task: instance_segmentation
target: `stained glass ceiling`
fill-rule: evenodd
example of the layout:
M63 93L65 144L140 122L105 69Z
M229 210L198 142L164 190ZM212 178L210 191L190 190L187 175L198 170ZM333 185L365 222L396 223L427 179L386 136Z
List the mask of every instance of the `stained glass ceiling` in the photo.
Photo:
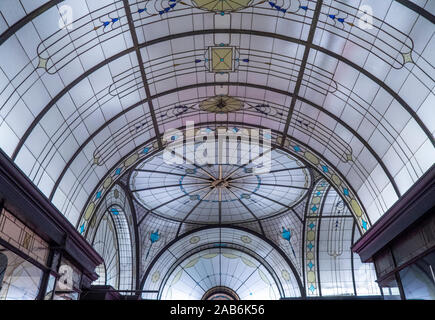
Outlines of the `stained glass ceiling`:
M130 187L138 201L148 210L153 213L175 221L206 224L229 223L240 223L260 220L287 211L304 197L310 185L310 174L304 165L284 152L273 150L271 156L272 162L270 171L264 174L253 174L253 169L256 165L250 163L246 165L218 164L199 166L192 164L175 165L165 163L162 154L155 156L136 167L132 174Z
M286 296L295 298L301 294L299 283L289 266L277 249L262 239L248 232L239 229L227 228L208 228L187 234L171 245L159 256L154 265L149 268L143 280L143 285L149 292L143 293L143 298L155 298L153 290L158 290L161 299L200 299L210 289L221 286L234 290L240 299L275 299Z
M98 186L111 177L110 185L132 165L142 160L131 156L149 148L151 153L163 147L159 136L169 129L182 127L188 119L201 123L267 127L274 131L274 145L303 148L316 156L312 166L321 161L344 177L373 223L433 165L435 157L434 139L435 99L434 89L435 63L434 17L435 5L433 1L377 0L336 0L220 1L55 0L51 1L18 0L0 2L0 147L75 226L98 191ZM225 108L218 102L225 96Z
M170 275L164 287L161 298L166 300L175 299L177 300L188 299L200 300L208 290L219 287L235 288L236 295L242 300L248 300L252 299L257 300L276 300L279 296L279 292L277 286L268 270L257 261L253 259L248 255L235 250L214 248L203 251L192 256L178 266Z

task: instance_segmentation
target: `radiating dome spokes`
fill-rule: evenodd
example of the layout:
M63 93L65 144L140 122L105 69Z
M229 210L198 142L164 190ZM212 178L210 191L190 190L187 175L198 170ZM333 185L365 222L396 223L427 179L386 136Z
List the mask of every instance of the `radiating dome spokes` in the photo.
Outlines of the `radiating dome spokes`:
M250 163L244 165L230 164L215 164L200 166L192 164L170 164L164 163L162 154L146 160L137 166L131 177L130 186L137 200L147 209L156 214L173 220L204 224L248 222L266 218L286 211L304 197L309 186L310 180L308 172L298 161L286 153L273 149L271 159L272 163L271 168L268 172L261 174L255 174L256 164Z

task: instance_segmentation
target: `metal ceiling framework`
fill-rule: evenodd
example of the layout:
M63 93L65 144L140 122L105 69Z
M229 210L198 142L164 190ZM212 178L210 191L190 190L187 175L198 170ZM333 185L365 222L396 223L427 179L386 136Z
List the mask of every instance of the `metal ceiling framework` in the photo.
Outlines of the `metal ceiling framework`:
M234 211L226 205L225 209L226 217L222 222L222 201L218 202L219 207L214 217L210 217L195 222L188 218L201 203L200 201L183 216L184 212L180 209L173 217L171 210L167 205L183 198L188 198L193 191L196 195L202 191L208 194L207 188L210 183L206 175L199 177L195 173L187 174L178 170L174 171L173 167L164 165L160 154L151 157L141 165L132 168L128 178L130 182L130 191L135 195L135 199L151 213L160 217L173 220L179 223L177 234L185 222L201 225L208 224L228 224L228 212ZM259 197L259 200L264 199L271 203L275 203L282 207L280 212L289 210L293 212L298 220L302 223L302 218L294 211L294 207L301 203L310 192L312 187L310 170L307 164L276 169L283 163L275 162L275 157L291 157L286 153L277 153L274 146L272 149L274 162L273 170L250 182L244 180L253 177L252 175L244 175L244 170L248 164L241 166L234 166L234 171L229 172L227 167L223 173L224 178L231 176L231 180L225 190L215 188L215 192L219 191L219 198L237 200L247 212L259 225L262 234L265 234L260 221L269 217L280 215L279 211L272 214L263 212L253 213L257 210L248 206L243 198L239 197L240 190L246 191L242 186L249 188L254 188L254 190L248 190L248 194ZM295 189L296 191L291 192L281 200L272 199L270 195L263 194L256 192L260 185L266 187L277 187L283 190L291 191ZM280 175L280 179L284 184L283 175L291 175L290 179L294 178L291 185L276 183L267 183L272 181L275 173ZM166 201L167 194L163 194L164 190L175 190L180 188L180 179L183 179L182 186L184 194L179 197L174 194ZM151 196L154 192L161 192L158 201L152 203L143 197ZM235 211L231 219L236 224L235 220L239 223L248 222L251 218L235 218ZM150 184L155 174L159 176L158 180L160 181L158 185ZM159 170L154 170L147 165L154 162L159 164ZM184 183L185 178L196 182ZM292 163L302 163L304 162L294 159ZM215 202L215 198L206 202ZM175 179L169 182L165 179ZM200 188L196 191L190 188ZM199 171L203 168L196 166ZM210 175L215 174L210 171ZM206 199L206 194L202 199ZM159 205L153 208L157 204Z
M135 29L134 25L133 18L128 0L123 0L124 8L125 9L130 31L132 37L137 59L138 59L138 63L142 80L147 97L151 97L151 93L148 84L146 73L144 68L144 64L140 50L138 39ZM153 104L152 99L149 99L148 102L149 107L153 125L154 127L155 134L158 138L160 135L160 131L158 126ZM159 147L162 148L162 143L159 138L157 141Z
M254 84L237 82L211 82L207 83L203 83L199 85L192 85L166 91L142 100L127 108L114 117L108 120L103 126L99 128L91 135L87 139L74 154L69 161L56 181L52 191L49 197L51 201L57 188L67 170L86 145L105 128L111 123L129 111L151 100L165 95L169 95L178 91L199 87L211 87L223 85L238 86L242 86L261 89L286 95L290 97L294 97L294 94L275 88ZM380 164L392 183L398 196L400 195L396 184L390 172L379 156L367 142L351 127L345 122L344 122L334 114L311 101L302 97L297 97L296 99L310 105L318 110L323 112L342 125L358 139L370 152Z
M165 147L162 141L162 131L171 124L177 123L178 118L184 120L201 113L192 106L197 105L205 96L199 95L191 100L177 101L182 107L183 112L163 120L163 115L176 105L166 105L161 108L161 100L176 95L180 98L180 93L194 89L206 92L205 97L211 97L211 89L218 87L228 87L231 92L238 92L239 88L261 90L265 97L270 94L276 94L284 101L280 104L274 101L268 107L272 106L281 113L277 120L266 114L262 114L257 107L261 105L260 99L250 97L246 94L240 96L234 95L235 99L240 99L248 107L246 112L248 116L257 111L260 116L267 120L265 124L255 124L238 120L215 120L214 125L220 125L224 124L245 127L267 128L268 123L273 127L274 147L284 151L284 145L291 139L314 154L328 165L324 174L329 169L341 174L341 180L349 186L349 190L345 187L346 192L353 192L360 203L364 212L368 211L369 202L365 202L349 182L353 178L344 171L348 167L331 162L321 153L314 150L312 146L297 134L303 130L298 129L298 121L302 129L304 119L308 119L316 125L324 125L314 115L312 119L301 111L303 105L309 106L318 112L318 117L325 115L341 126L367 150L386 175L395 199L400 198L404 192L396 179L397 174L385 160L383 155L379 154L376 147L356 128L341 117L314 99L310 99L302 90L308 88L318 92L326 97L335 82L335 90L339 92L346 106L350 99L355 105L359 105L359 100L366 101L354 91L354 87L348 88L343 85L338 80L334 80L335 74L317 63L315 57L311 63L311 55L320 53L336 61L336 65L343 64L357 72L358 76L362 75L388 94L407 114L419 127L433 149L435 145L435 141L432 129L425 122L417 111L417 106L410 104L406 98L401 96L400 92L378 76L357 63L352 59L336 52L321 44L316 44L315 37L317 31L326 32L328 28L328 24L320 19L322 15L328 15L334 22L337 16L330 11L334 6L334 1L320 0L311 3L304 9L306 13L298 16L303 18L301 25L310 26L305 39L295 37L281 33L255 29L246 27L236 28L232 27L228 28L196 28L191 31L176 32L143 41L138 40L144 38L141 34L148 25L143 18L135 18L136 10L140 13L147 10L139 6L148 2L122 0L113 2L116 11L109 12L108 17L112 20L105 22L103 15L95 18L100 13L98 8L93 11L89 10L89 14L78 19L75 21L90 19L90 23L97 24L99 19L100 25L94 26L94 31L103 30L112 23L112 29L107 33L121 33L107 35L105 41L119 35L131 37L126 41L126 48L114 54L104 55L102 60L86 68L82 65L84 72L72 79L50 98L48 102L35 114L31 123L27 126L9 155L15 162L19 162L19 157L32 139L33 134L54 107L59 103L83 82L98 74L102 70L126 57L131 61L136 59L136 63L131 63L132 67L122 72L122 76L127 78L131 75L130 81L126 84L121 93L127 96L133 91L139 92L144 89L145 97L139 95L139 100L128 101L128 105L124 106L101 124L84 139L73 151L59 172L58 176L54 178L52 188L46 194L50 201L55 203L57 192L70 174L71 167L77 164L78 159L92 147L96 140L100 139L100 135L107 130L111 131L111 126L138 108L144 108L145 112L142 119L130 121L134 127L141 120L142 126L141 130L148 130L153 132L146 141L137 144L137 150L154 142L156 146L149 155L150 157L157 153ZM274 65L270 57L269 67L251 66L240 66L240 71L266 77L287 78L294 83L293 90L285 90L281 88L276 88L271 84L263 84L247 81L229 79L225 81L211 80L201 81L197 79L191 84L177 85L173 88L169 87L164 90L157 90L156 84L172 77L176 78L179 74L186 75L192 72L192 67L184 67L172 73L167 72L166 78L159 78L159 72L163 72L167 69L167 65L173 64L174 68L182 57L176 57L177 53L170 52L160 58L167 60L147 59L144 52L162 44L172 46L172 41L180 41L218 35L238 36L256 37L298 46L303 50L301 57L292 57L277 53L278 61L275 66L286 64L287 68L283 68L280 76L270 67ZM310 212L309 197L314 195L314 180L319 181L320 174L316 173L316 179L310 161L301 160L304 164L303 168L309 168L313 183L308 187L299 187L308 191L300 204L304 207L289 206L282 202L262 194L258 196L270 202L278 204L287 209L287 213L282 215L282 221L278 222L272 218L264 223L250 207L245 204L243 200L236 197L238 201L253 217L258 226L244 225L227 225L222 223L222 204L219 200L219 207L218 211L219 221L218 228L231 228L252 234L269 244L282 256L292 271L303 298L309 290L307 279L308 268L305 264L304 252L303 246L307 244L308 220ZM126 186L135 169L127 168L126 172L118 173L120 179L125 179L122 183L116 181L112 183L123 190L132 218L131 226L134 231L132 238L135 247L133 256L135 257L132 282L136 282L131 289L143 289L148 276L158 260L168 248L195 232L211 230L217 226L200 226L188 223L188 218L203 201L206 196L200 199L189 211L179 224L172 225L162 217L153 213L153 208L144 213L132 193L141 189L134 190ZM80 220L87 212L88 205L99 191L99 185L110 177L111 172L117 168L116 163L121 163L130 159L132 150L122 153L118 149L131 148L129 144L134 137L130 128L126 128L113 133L113 142L103 142L96 149L101 148L111 163L101 170L97 183L88 183L85 206L79 200L80 216L69 220L80 230ZM61 5L69 2L62 0L46 1L41 7L35 9L16 21L0 35L0 46L7 43L9 39L14 39L15 34L39 17L54 10ZM281 236L275 239L273 233L279 233L279 224L284 223L302 224L299 231L295 231L296 235L301 237L301 242L296 255L292 247L294 257L289 258L291 251L284 252L283 245L279 243ZM391 3L396 2L403 6L404 10L408 10L420 16L434 24L435 20L429 4L424 8L410 1L404 0L396 0ZM240 46L239 51L250 57L247 61L263 60L267 52L252 47L246 48ZM332 150L334 142L330 142L340 136L332 129L330 133L321 133L317 143L323 140ZM375 171L367 171L364 163L365 159L352 159L353 155L351 153L351 160L357 168L354 172L367 172L367 176L361 175L367 179L369 175ZM160 14L161 20L168 21L175 20L179 16L171 17L172 10L179 1L172 1L176 3ZM270 2L272 9L266 8L273 13L256 12L254 8L247 13L252 17L265 15L270 18L278 7ZM160 244L156 248L152 247L165 233L153 230L164 225L167 233L164 244ZM186 56L197 57L202 49L191 48L181 53ZM85 184L86 175L92 173L89 168L83 168L84 175L76 180L74 184ZM62 55L62 51L70 44L66 44L55 52L49 52L51 45L49 44L46 52L53 56L57 54ZM423 79L432 79L433 69L421 71ZM329 218L350 218L356 216L348 214L329 214ZM74 48L72 52L80 58L78 50L73 43L77 38L73 40L67 30L65 40L69 37ZM417 65L410 52L407 57L403 56L404 61L402 68L408 61ZM410 162L411 156L406 155L411 150L405 142L397 147L401 149L409 148L404 153ZM207 12L196 13L193 8L186 15L191 15L193 25L193 17L197 15L206 16ZM51 151L45 155L43 159L34 158L40 167L50 155ZM94 91L95 104L100 104L100 99L104 102L105 96L98 97L99 93ZM39 56L39 65L48 72L47 63ZM195 73L207 72L207 67L197 65ZM367 221L368 225L373 224L378 217L368 216ZM320 235L320 222L322 215L324 202L322 203L319 218L318 235ZM352 259L352 274L354 290L356 295L354 267ZM278 183L271 184L264 183L263 186L289 187ZM125 16L109 16L114 12L124 12ZM87 231L84 235L86 238L94 232L94 237L97 230ZM142 190L149 190L163 188L160 186L142 188ZM424 63L431 67L430 62L418 60L423 69ZM353 224L352 233L352 242L354 241L355 229L357 224ZM176 197L158 206L163 206L181 197ZM236 187L239 191L248 192L247 187ZM1 90L0 97L8 103L10 97L5 98ZM209 124L213 126L213 121L201 122L201 125ZM320 270L317 266L316 277L320 279ZM382 198L384 208L388 208L391 203L387 204ZM111 157L117 152L118 157L114 162ZM146 261L151 250L152 261ZM344 4L336 0L337 8ZM346 42L352 34L350 30L347 34ZM3 113L1 113L0 129L3 122ZM102 44L97 33L98 43L95 47ZM268 2L264 1L258 4L267 6ZM284 17L276 14L276 21ZM420 168L418 162L413 158L414 164ZM295 266L301 258L301 267ZM119 27L113 28L114 23L120 23ZM369 111L364 110L363 120ZM84 122L82 115L79 111L78 116ZM75 59L74 57L64 65L60 69ZM117 81L112 74L113 85ZM162 221L153 223L158 218L162 218ZM320 280L317 288L321 293ZM99 203L94 211L101 209ZM374 191L378 187L373 181ZM319 257L319 246L316 246L317 253ZM406 68L411 75L412 68ZM156 169L149 172L160 173ZM328 14L321 10L327 8ZM380 36L379 41L386 43ZM426 44L428 47L431 40L429 39ZM76 195L70 202L76 201ZM110 185L110 192L113 192L112 185ZM295 217L298 223L292 222ZM380 16L378 21L384 22ZM375 121L382 122L372 116ZM153 241L152 235L158 239ZM152 240L148 248L148 240ZM149 253L144 257L146 249ZM182 262L179 257L177 264ZM98 166L99 158L95 160ZM421 173L415 173L417 178ZM174 185L164 185L165 188ZM332 187L328 187L327 194ZM290 237L288 243L291 248ZM172 176L176 173L167 173ZM353 93L357 98L351 97ZM345 21L342 17L341 24ZM42 43L42 48L47 45ZM431 82L426 85L431 87ZM413 39L409 38L413 45ZM264 97L264 103L268 101ZM59 43L65 39L58 40ZM313 259L314 264L318 262ZM339 13L339 9L334 9ZM272 48L270 53L274 53ZM380 117L385 116L380 113ZM26 81L26 78L20 85ZM58 69L55 65L53 68Z
M381 81L364 69L360 67L351 61L335 53L316 45L312 45L308 41L304 41L286 36L252 30L218 29L220 30L203 30L171 35L138 45L141 48L168 41L180 38L198 35L220 33L260 35L269 38L275 38L291 42L302 44L306 47L325 53L351 66L368 77L383 88L396 99L415 120L425 132L434 146L435 144L433 136L409 105L395 92ZM117 54L103 61L90 69L68 85L55 97L50 102L36 117L23 136L13 154L11 159L15 160L18 154L25 142L32 132L35 127L57 101L84 79L102 67L115 60L131 52L137 52L136 48L134 47ZM295 97L293 93L249 83L236 83L230 82L224 83L214 82L210 82L174 89L151 96L138 102L124 110L115 117L108 121L88 138L88 141L105 127L128 111L146 102L149 103L158 97L192 87L224 85L231 85L252 87L259 88ZM315 107L333 118L351 132L367 147L386 173L397 195L401 195L394 180L387 167L369 144L363 139L347 124L326 109L319 106L303 97L296 97L292 101L300 100ZM69 165L67 165L56 182L50 196L51 200L57 187ZM85 142L76 152L76 156L86 144ZM156 116L151 113L154 127L155 126L154 117ZM70 162L74 162L75 156L70 159ZM288 117L286 124L290 121L291 117ZM303 72L298 77L299 80L303 75ZM289 116L292 113L290 108Z
M333 52L316 45L311 44L309 41L305 41L298 39L277 34L252 30L222 29L210 29L169 35L165 37L145 42L147 43L138 44L138 48L134 47L125 50L99 63L81 75L67 86L54 98L50 102L38 115L29 127L23 136L13 154L11 159L15 160L22 147L34 128L41 120L55 103L80 82L99 69L104 66L131 52L136 52L140 49L160 43L186 37L208 34L222 33L227 34L242 34L257 35L269 38L274 38L290 42L304 45L307 49L301 64L305 65L308 54L310 48L324 53L338 60L343 62L369 78L384 89L400 103L422 128L435 147L435 140L429 129L423 123L413 110L394 90L390 88L383 82L370 73L353 62ZM161 95L172 93L173 91L165 93L160 93L156 95L149 95L148 98L133 105L141 104L145 101L149 103ZM302 80L303 71L298 76L299 87ZM297 93L284 92L292 96L297 95ZM287 130L291 118L290 116L286 124ZM213 84L205 83L199 85L209 86ZM271 88L267 90L274 91L278 89ZM293 106L297 99L300 100L299 98L294 98ZM232 85L232 82L226 82L227 85ZM176 88L175 91L181 90L184 88ZM255 84L243 83L248 86ZM216 83L217 86L224 83ZM144 84L148 82L144 81Z
M289 127L290 123L293 113L296 102L297 97L299 93L301 87L302 81L304 75L309 53L310 51L310 47L313 43L313 40L317 25L323 1L321 0L316 2L316 7L314 11L314 16L313 16L310 28L308 38L305 44L305 48L295 87L292 98L290 104L288 113L287 118L283 132L287 134ZM282 139L281 145L284 145L284 139Z
M167 245L169 240L171 244L180 242L185 236L204 228L208 230L229 227L242 230L246 230L259 236L264 240L274 243L275 248L283 254L286 260L290 262L291 269L296 281L300 282L305 281L305 276L301 270L298 272L293 265L298 262L288 257L289 253L285 249L285 245L279 243L277 244L273 234L277 232L276 228L280 223L273 222L274 218L264 219L267 223L267 233L262 226L257 230L251 226L242 224L219 224L215 226L202 223L188 225L183 221L176 223L171 222L164 217L160 217L148 210L145 214L137 214L137 209L135 214L140 220L136 220L134 228L136 229L135 234L136 248L141 247L142 253L136 263L139 263L139 267L136 272L136 279L142 278L142 284L135 287L139 292L162 292L162 287L158 290L149 290L149 287L143 287L143 283L149 275L150 270L155 267L155 259L158 259L166 252L162 245ZM276 217L280 222L284 216L294 216L299 219L296 220L304 231L309 220L305 218L301 222L299 215L305 216L304 212L308 212L308 207L307 196L314 194L313 189L313 185L312 183L309 189L300 205L298 209L299 213L295 211L295 207L291 207L287 214L282 215L277 215ZM326 217L318 216L320 222L321 217L323 220L336 219L350 219L350 221L354 221L355 216L344 213L336 215L334 214L328 213ZM151 251L150 257L154 260L149 262L148 256L153 246L154 242L149 243L150 237L153 234L158 234L158 237L165 237L164 243ZM132 188L123 187L124 191L129 199L129 203L134 202L138 205L134 206L143 210L142 205L139 205L137 201L133 200ZM305 245L303 241L292 244L299 250L304 250ZM127 170L128 176L125 175L120 179L125 183L131 179L131 170ZM302 286L302 296L305 297L305 293L308 289L307 286ZM101 202L95 210L100 212L104 205L104 204ZM352 239L356 235L355 230L355 223L352 232ZM291 222L292 228L296 228L296 223ZM292 229L292 233L298 234L297 229ZM172 202L180 197L169 200L167 202ZM354 274L353 260L351 270ZM308 163L302 167L305 168L310 165ZM201 203L197 202L193 209ZM333 188L328 187L327 192ZM153 153L148 156L153 158ZM147 253L145 258L144 249ZM271 230L271 223L274 226ZM105 206L110 207L110 203ZM85 238L89 238L88 233ZM305 163L302 159L301 163ZM283 170L275 170L279 172ZM288 297L288 293L284 296ZM301 261L304 261L303 256ZM354 290L355 294L358 291ZM319 286L319 293L320 291L320 284ZM157 150L154 154L158 153ZM319 211L322 212L323 208ZM316 244L318 252L318 246Z
M0 35L0 45L2 44L10 37L24 26L35 18L49 9L61 3L66 0L50 0L40 7L30 13L10 27ZM424 17L433 23L435 23L435 17L430 13L423 8L412 2L408 0L393 0L395 1Z

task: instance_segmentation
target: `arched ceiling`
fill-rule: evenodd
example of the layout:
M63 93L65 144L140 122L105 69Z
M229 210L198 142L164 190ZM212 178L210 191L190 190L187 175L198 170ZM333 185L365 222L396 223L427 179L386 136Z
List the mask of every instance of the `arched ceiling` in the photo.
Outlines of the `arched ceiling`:
M223 248L214 248L199 252L183 261L172 272L166 281L161 298L165 300L175 299L176 300L188 299L200 300L209 290L223 286L229 288L233 288L239 298L243 300L248 300L252 299L257 300L275 300L280 297L278 288L272 276L266 268L261 263L245 253L233 249ZM251 269L251 273L246 271Z
M300 202L306 195L311 183L311 177L309 172L303 164L282 151L275 150L271 152L271 170L263 174L252 174L256 166L253 162L243 166L234 164L196 166L192 164L185 164L173 165L164 162L162 153L146 160L135 168L132 174L130 182L130 188L134 195L136 200L152 213L177 222L208 224L227 224L257 221L283 213Z
M36 1L21 0L0 2L0 146L73 224L77 225L88 201L104 178L133 152L150 142L157 149L162 146L159 136L169 129L182 127L188 119L203 123L234 123L271 128L275 133L274 144L292 147L291 141L298 141L339 171L356 193L369 217L373 223L433 165L435 157L434 138L434 76L434 18L435 6L433 1L320 0L238 1L164 1L102 0ZM229 96L242 102L222 112L204 101L219 95Z
M282 253L276 245L242 228L220 227L206 227L192 232L187 233L175 241L170 242L154 259L141 281L141 287L149 291L142 294L144 298L154 298L157 293L161 299L201 299L202 295L210 289L221 285L235 290L241 299L277 299L281 297L297 297L302 295L302 285L300 280L294 272L294 267Z

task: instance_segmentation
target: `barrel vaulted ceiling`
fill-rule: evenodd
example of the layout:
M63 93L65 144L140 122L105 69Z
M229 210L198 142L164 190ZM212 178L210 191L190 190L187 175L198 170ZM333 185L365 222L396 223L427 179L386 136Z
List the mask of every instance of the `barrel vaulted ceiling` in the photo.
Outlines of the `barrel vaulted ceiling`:
M227 1L177 0L155 1L118 0L6 0L0 3L0 147L75 226L101 184L118 175L137 160L130 155L161 149L162 141L156 138L170 128L180 128L189 120L214 126L264 127L273 130L273 144L277 147L311 150L306 160L312 164L328 163L322 167L326 178L331 179L329 172L333 168L355 193L372 224L434 164L435 99L434 86L435 70L434 1L378 0L327 0ZM219 109L218 96L226 96L226 110Z

